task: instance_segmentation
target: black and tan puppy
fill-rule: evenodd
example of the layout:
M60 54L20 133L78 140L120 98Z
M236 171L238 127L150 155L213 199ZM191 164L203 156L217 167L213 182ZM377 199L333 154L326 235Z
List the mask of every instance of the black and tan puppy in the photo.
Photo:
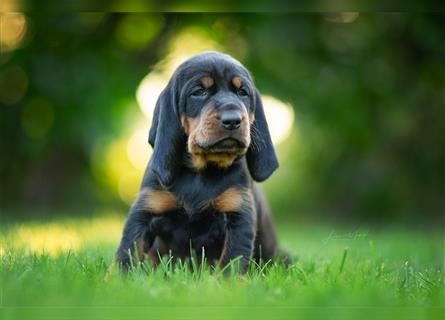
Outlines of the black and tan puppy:
M239 258L241 270L246 271L250 258L266 260L277 258L277 240L267 204L261 191L254 181L264 181L279 167L268 129L260 96L248 71L237 61L227 55L215 52L205 52L190 59L179 66L159 98L155 108L152 126L149 133L149 142L154 150L143 179L139 193L129 213L117 253L117 260L124 269L128 268L134 258L141 260L148 258L155 266L159 261L159 257L167 254L181 259L196 255L201 262L203 253L207 261L224 266L235 258Z

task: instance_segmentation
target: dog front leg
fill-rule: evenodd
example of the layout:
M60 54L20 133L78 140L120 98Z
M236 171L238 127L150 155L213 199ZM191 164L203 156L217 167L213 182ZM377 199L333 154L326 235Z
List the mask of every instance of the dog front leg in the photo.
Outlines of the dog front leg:
M121 270L126 271L133 266L133 262L135 261L135 251L137 251L138 260L142 262L144 253L150 248L154 240L154 235L151 234L150 226L152 218L152 215L146 211L135 206L131 209L126 222L120 244L116 253L116 260Z
M251 257L252 257L255 235L254 213L253 210L247 210L243 212L226 213L227 219L225 243L223 249L220 260L220 266L223 268L232 262L234 264L225 269L225 274L230 274L231 269L237 272L245 273L247 271Z

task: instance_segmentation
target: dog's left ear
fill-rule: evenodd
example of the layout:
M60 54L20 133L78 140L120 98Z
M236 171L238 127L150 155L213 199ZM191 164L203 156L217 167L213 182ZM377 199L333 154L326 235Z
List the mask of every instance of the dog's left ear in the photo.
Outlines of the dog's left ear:
M149 142L153 149L153 154L149 165L151 170L156 174L161 185L168 187L174 182L175 175L180 166L183 159L183 154L185 146L185 134L181 127L180 120L179 110L177 102L175 83L171 81L158 98L154 111L152 125L149 134Z
M259 92L256 89L255 94L255 106L253 127L251 130L251 143L246 155L247 162L250 173L254 180L260 182L266 180L278 167L278 162L272 142L261 99Z

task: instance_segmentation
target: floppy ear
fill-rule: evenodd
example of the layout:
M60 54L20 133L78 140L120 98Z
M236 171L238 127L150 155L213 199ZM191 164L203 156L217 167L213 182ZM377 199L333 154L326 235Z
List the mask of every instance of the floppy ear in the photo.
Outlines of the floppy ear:
M246 155L247 162L250 173L254 180L260 182L266 180L278 167L278 162L270 135L268 125L266 120L260 95L257 90L255 93L255 107L253 128L251 128L251 143Z
M177 104L174 84L169 83L159 97L157 101L153 116L153 120L149 135L149 142L154 150L149 164L150 168L157 176L160 183L164 186L170 186L174 181L174 177L182 162L185 145L185 134L180 124L180 118Z
M160 102L159 104L160 96L162 95L160 95L155 106L155 108L153 114L151 128L150 126L148 141L152 148L154 149L156 137L156 133L158 125L159 113L159 108Z

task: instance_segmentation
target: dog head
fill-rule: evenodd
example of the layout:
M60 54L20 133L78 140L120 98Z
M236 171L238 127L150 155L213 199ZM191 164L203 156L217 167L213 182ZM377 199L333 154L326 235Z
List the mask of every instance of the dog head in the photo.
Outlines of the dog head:
M188 60L178 67L157 102L149 135L149 142L154 149L150 167L163 185L168 186L173 183L175 174L183 164L184 153L190 154L192 165L198 170L203 170L210 164L228 168L238 159L245 155L250 173L254 180L261 181L267 179L278 166L263 108L260 95L254 85L250 74L238 61L227 55L215 52L204 52Z

